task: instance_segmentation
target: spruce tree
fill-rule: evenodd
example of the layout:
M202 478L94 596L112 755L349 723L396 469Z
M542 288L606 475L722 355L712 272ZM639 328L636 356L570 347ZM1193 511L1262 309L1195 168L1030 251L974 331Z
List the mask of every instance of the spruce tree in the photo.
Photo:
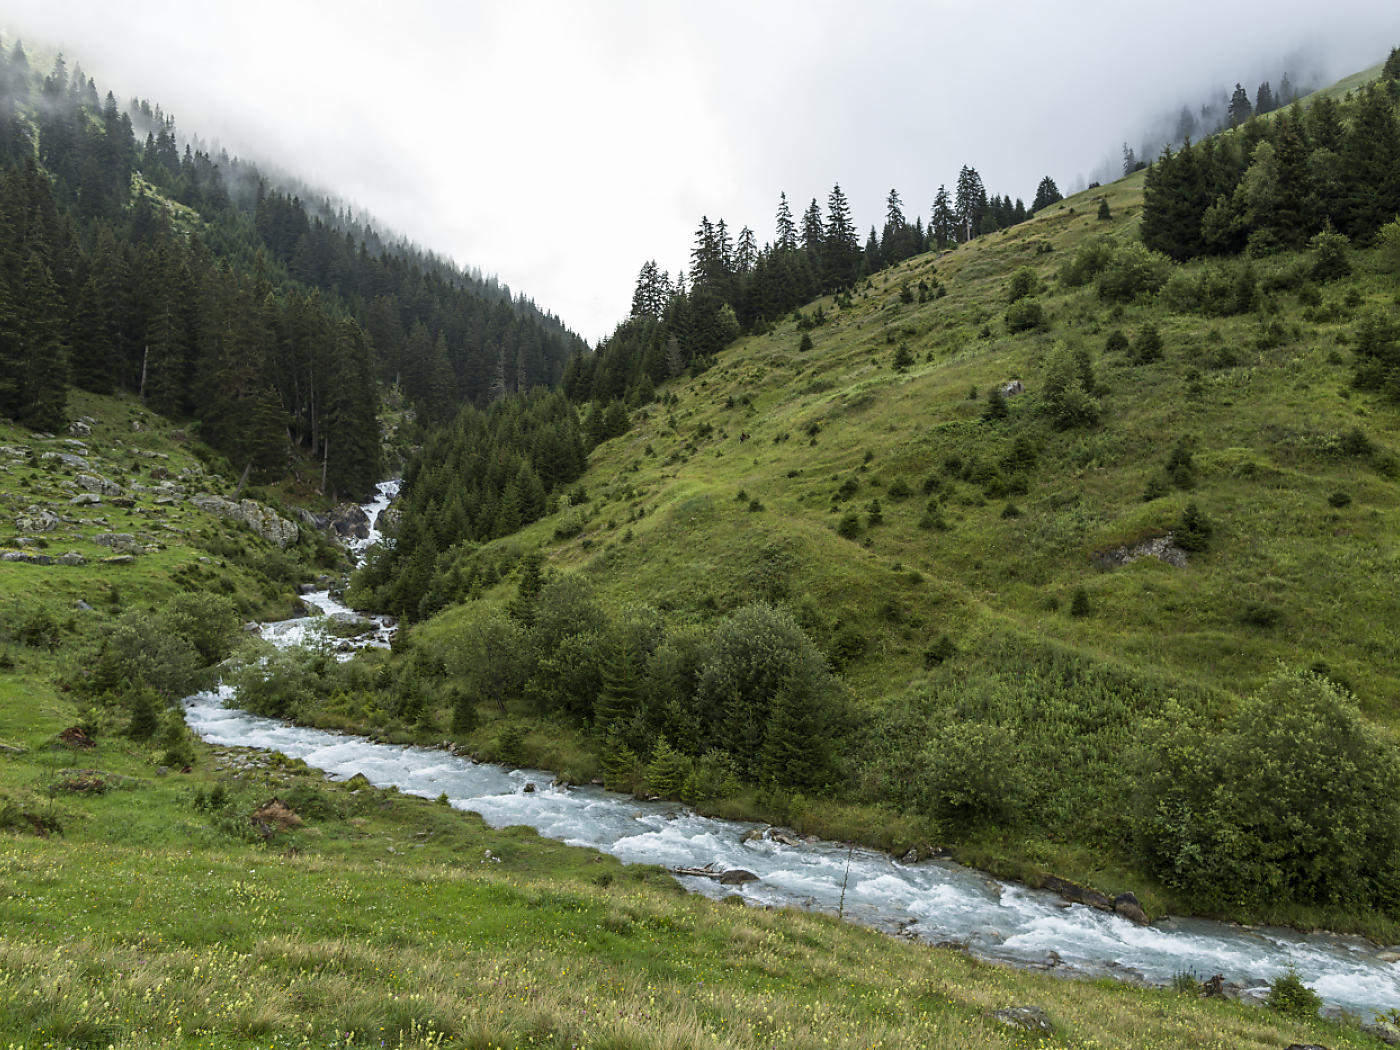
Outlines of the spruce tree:
M624 628L619 628L612 643L609 657L603 668L603 687L594 704L594 724L606 733L615 730L619 731L630 720L640 701L642 693L642 680L639 655L630 632Z
M787 789L811 792L824 787L831 778L834 764L826 715L810 688L795 678L787 678L776 695L764 740L761 763L761 779Z
M931 211L930 228L932 237L937 247L941 250L957 242L956 217L946 186L940 185Z
M828 199L828 215L823 242L823 261L825 284L829 289L840 289L855 280L861 253L858 236L847 201L838 183L834 187Z
M647 785L652 792L665 798L672 799L679 797L686 778L687 766L684 756L672 748L663 734L657 738L650 763L647 768Z
M19 332L21 376L18 418L27 425L39 430L55 431L64 426L67 402L68 353L63 334L63 304L51 275L38 252L30 253L25 265L23 281L23 304L19 312Z
M1064 199L1053 178L1047 175L1040 182L1031 208L1032 212L1037 212Z
M785 193L780 193L780 203L776 219L776 240L774 246L775 251L779 253L795 251L798 247L797 228L788 205Z
M452 711L451 732L457 736L468 736L476 730L479 724L479 718L474 701L470 694L461 689L455 689L451 695L451 705Z
M159 728L159 703L155 691L140 683L128 693L126 700L130 713L126 734L132 739L143 742L151 740Z

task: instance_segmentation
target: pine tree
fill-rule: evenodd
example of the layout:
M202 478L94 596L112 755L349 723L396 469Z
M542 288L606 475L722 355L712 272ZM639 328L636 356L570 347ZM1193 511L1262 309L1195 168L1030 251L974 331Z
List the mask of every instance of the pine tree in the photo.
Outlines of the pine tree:
M776 222L776 239L774 248L778 253L795 251L798 247L797 230L789 208L785 193L781 193Z
M452 711L451 732L456 736L467 736L474 732L479 725L479 718L474 701L469 693L461 689L454 689L451 695L451 705Z
M647 768L647 785L652 792L665 798L672 799L679 797L688 771L684 756L672 748L663 734L657 738L650 763Z
M1213 526L1199 509L1195 502L1191 502L1186 507L1173 533L1173 542L1180 548L1192 553L1204 552L1208 547L1214 530Z
M825 228L818 203L814 197L805 213L802 222L801 232L803 249L813 259L818 261L822 258Z
M1231 126L1243 126L1253 115L1253 109L1246 91L1237 83L1231 98L1228 109Z
M126 697L126 702L130 710L130 716L126 732L129 737L140 742L151 741L159 727L159 701L154 691L142 683L136 686Z
M986 209L986 193L980 176L974 168L965 165L961 170L956 190L955 209L959 237L965 241L978 234L981 220Z
M31 252L25 264L23 280L23 304L19 312L19 338L21 375L18 417L25 424L38 430L58 430L65 422L68 369L68 353L63 334L63 304L49 271L38 252Z
M792 790L813 791L824 787L831 778L834 766L826 715L810 689L795 678L788 678L776 694L764 739L761 763L761 780Z
M1053 178L1047 175L1040 182L1031 208L1032 212L1037 212L1064 199Z
M607 731L602 751L601 769L605 786L611 790L630 790L636 774L637 760L636 755L625 741L620 731L614 728Z
M823 265L826 288L838 289L846 286L856 279L861 252L858 236L846 199L838 183L834 187L828 199L828 217L823 240Z
M956 218L946 186L940 185L931 213L930 225L932 237L940 250L946 248L957 241Z
M620 728L631 719L641 699L642 689L640 662L635 643L629 631L622 627L614 638L609 657L603 668L603 688L595 701L594 710L594 724L606 733Z

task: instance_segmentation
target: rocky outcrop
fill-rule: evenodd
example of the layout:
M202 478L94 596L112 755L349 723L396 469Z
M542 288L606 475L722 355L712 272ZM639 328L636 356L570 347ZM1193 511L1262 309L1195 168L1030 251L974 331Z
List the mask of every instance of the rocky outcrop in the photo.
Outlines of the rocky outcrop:
M270 509L250 500L243 500L237 503L213 495L199 495L192 498L191 503L200 510L231 520L246 523L257 535L283 548L295 542L299 536L299 528L295 523L282 518Z
M84 420L77 420L70 424L67 429L71 437L80 439L90 437L92 433L91 427Z
M92 542L105 547L130 554L145 554L145 546L131 534L121 533L100 533L91 537Z
M58 516L45 508L31 505L15 517L15 527L17 532L23 534L52 532L61 523Z
M1048 1015L1042 1008L1034 1006L1020 1006L1007 1008L993 1012L991 1017L1005 1026L1028 1032L1044 1035L1054 1034L1054 1026Z
M27 551L11 551L0 553L0 562L33 564L40 565L49 565L54 562L51 556L25 550Z
M80 473L73 478L75 484L89 493L108 496L119 496L125 494L122 486L95 475Z
M1361 1029L1364 1033L1368 1034L1391 1046L1400 1046L1400 1027L1387 1021L1378 1019L1374 1022L1361 1024Z
M1089 887L1052 875L1046 875L1041 883L1041 887L1056 893L1066 900L1105 911L1114 912L1139 925L1149 925L1150 921L1135 894L1128 892L1111 898Z
M85 471L91 469L89 461L84 457L68 453L48 452L43 454L41 458L45 460L56 460L61 462L64 466Z
M1174 543L1173 534L1169 532L1163 536L1152 538L1132 546L1121 546L1095 552L1091 557L1092 564L1098 568L1113 568L1125 566L1143 557L1152 557L1178 568L1187 568L1188 560L1186 552Z
M328 517L328 527L344 540L352 538L363 540L368 538L371 524L368 516L361 506L350 504L346 504L335 509Z

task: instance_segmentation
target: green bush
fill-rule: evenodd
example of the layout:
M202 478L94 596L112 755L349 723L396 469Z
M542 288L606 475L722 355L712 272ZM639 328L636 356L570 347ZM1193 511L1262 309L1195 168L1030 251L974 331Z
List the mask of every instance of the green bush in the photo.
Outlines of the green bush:
M1208 549L1214 529L1213 525L1199 509L1193 501L1187 505L1173 533L1173 539L1177 547L1192 553L1200 553Z
M1270 982L1268 995L1265 1001L1267 1006L1288 1016L1303 1020L1315 1019L1323 1003L1321 996L1303 983L1302 978L1291 962L1286 971Z
M1098 293L1103 300L1118 303L1129 303L1140 296L1155 295L1167 281L1172 262L1165 256L1151 251L1139 243L1129 243L1119 248L1098 276Z
M1347 276L1351 273L1350 244L1345 236L1328 227L1314 236L1310 242L1312 250L1311 276L1317 281L1326 282Z
M1089 616L1091 612L1091 604L1085 587L1078 587L1073 593L1070 605L1069 612L1072 617L1081 618Z
M1074 350L1060 343L1053 349L1048 357L1041 395L1042 403L1057 429L1065 430L1097 425L1100 415L1100 406L1094 392L1096 387L1091 361L1086 350Z
M1022 300L1039 294L1043 290L1035 270L1029 266L1023 266L1013 274L1008 284L1007 293L1007 304L1016 304Z
M1280 671L1240 709L1219 735L1193 722L1172 701L1163 718L1146 727L1144 736L1155 740L1138 769L1134 823L1138 852L1150 870L1168 886L1193 894L1203 906L1247 906L1290 901L1304 904L1379 909L1400 916L1400 759L1381 733L1368 724L1352 697L1333 682L1309 671Z
M1023 299L1012 303L1005 312L1004 319L1008 332L1014 333L1043 330L1049 327L1043 306L1037 301Z
M1140 328L1131 345L1129 353L1129 360L1136 365L1147 364L1161 360L1163 356L1163 341L1158 330L1154 324L1147 323Z
M925 666L931 668L939 666L957 654L957 647L947 633L943 634L926 649L923 654Z
M1094 238L1083 243L1062 269L1060 279L1062 284L1071 288L1083 286L1093 280L1109 265L1114 255L1114 248L1112 242L1102 238Z
M1016 749L1011 731L1005 726L976 721L959 721L946 724L935 733L922 755L921 769L915 789L925 813L953 829L968 831L982 824L1013 824L1020 816L1026 790L1024 779L1015 763Z

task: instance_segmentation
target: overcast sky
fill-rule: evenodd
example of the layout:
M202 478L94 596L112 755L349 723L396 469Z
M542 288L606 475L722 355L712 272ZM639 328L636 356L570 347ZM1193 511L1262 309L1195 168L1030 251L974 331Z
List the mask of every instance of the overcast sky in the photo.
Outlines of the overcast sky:
M638 270L651 257L672 273L686 264L701 216L755 229L760 244L771 239L779 193L785 191L796 216L840 182L862 233L882 222L887 191L898 189L908 217L927 216L939 184L953 188L962 165L975 166L989 191L1030 200L1046 174L1067 193L1119 160L1123 140L1137 147L1150 120L1242 80L1250 92L1290 61L1337 77L1380 61L1400 42L1400 5L1393 0L1276 0L1264 6L1186 0L1152 4L1026 0L707 1L703 3L477 0L242 0L233 4L154 0L0 0L4 40L58 48L122 101L142 96L174 115L181 130L219 141L233 154L269 159L445 256L495 274L594 342L626 316Z

